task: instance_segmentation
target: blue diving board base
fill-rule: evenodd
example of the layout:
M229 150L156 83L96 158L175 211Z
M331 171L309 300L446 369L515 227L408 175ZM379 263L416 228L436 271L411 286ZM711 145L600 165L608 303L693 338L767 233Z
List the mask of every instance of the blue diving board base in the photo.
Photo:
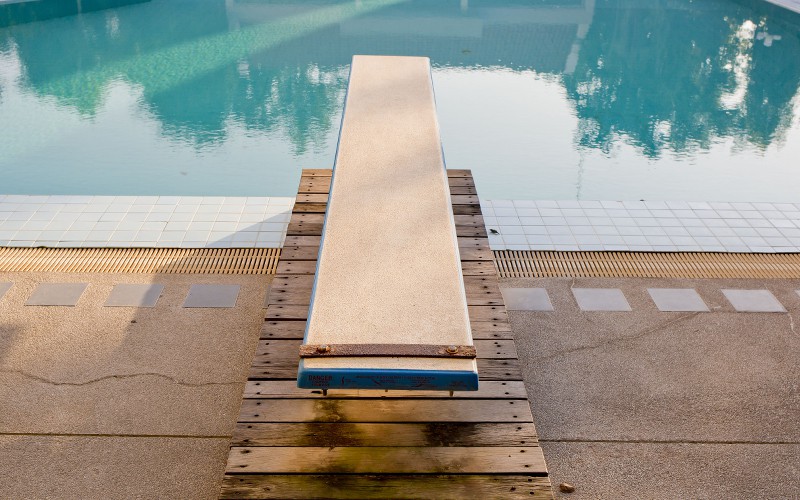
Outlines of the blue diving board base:
M389 390L430 390L453 391L478 391L478 376L476 372L462 371L387 370L371 369L307 369L301 360L298 371L298 387L306 389L366 389Z

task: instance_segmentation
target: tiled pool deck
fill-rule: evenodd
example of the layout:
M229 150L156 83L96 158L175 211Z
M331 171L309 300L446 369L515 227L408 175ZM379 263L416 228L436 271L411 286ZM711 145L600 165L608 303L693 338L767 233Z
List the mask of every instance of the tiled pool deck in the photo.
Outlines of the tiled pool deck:
M702 252L735 252L768 253L800 252L800 203L735 203L713 202L480 200L493 250L511 250ZM0 195L0 246L88 247L271 248L282 246L294 198L288 197L28 196L20 195Z
M290 197L221 197L97 196L38 196L0 195L0 246L91 247L168 247L191 248L218 247L278 247L282 245L294 200Z

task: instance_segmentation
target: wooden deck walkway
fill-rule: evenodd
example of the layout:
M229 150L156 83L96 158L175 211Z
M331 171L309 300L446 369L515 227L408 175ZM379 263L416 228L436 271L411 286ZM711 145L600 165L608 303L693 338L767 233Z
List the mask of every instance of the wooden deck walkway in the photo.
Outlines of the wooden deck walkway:
M480 391L458 392L451 398L447 392L331 390L328 396L296 387L298 350L303 338L331 177L331 170L304 170L276 275L269 294L267 313L232 441L220 498L552 498L551 486L533 422L472 176L469 171L449 170L448 174L473 337L477 348Z

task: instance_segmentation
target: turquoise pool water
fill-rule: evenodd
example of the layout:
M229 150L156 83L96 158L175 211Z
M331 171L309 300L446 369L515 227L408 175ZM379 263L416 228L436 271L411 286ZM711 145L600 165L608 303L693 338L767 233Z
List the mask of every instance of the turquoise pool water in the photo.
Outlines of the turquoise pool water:
M800 201L800 16L759 1L707 0L557 0L553 1L249 0L39 0L0 4L0 194L136 194L254 196L294 194L300 169L332 166L350 60L353 54L427 55L431 58L446 159L451 168L472 168L484 197L526 199L600 199Z

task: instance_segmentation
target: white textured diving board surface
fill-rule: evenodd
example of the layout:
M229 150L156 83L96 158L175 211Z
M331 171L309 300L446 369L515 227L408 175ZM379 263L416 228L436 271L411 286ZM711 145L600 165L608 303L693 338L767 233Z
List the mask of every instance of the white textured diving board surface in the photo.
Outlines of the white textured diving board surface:
M779 6L797 13L800 13L800 0L765 0L768 2L775 5Z
M406 57L354 56L319 259L305 344L405 344L472 345L471 334L447 178L443 159L428 58ZM477 385L476 362L466 359L374 357L372 358L315 358L302 360L299 378L304 385L304 374L317 370L399 370L469 374ZM390 379L407 388L414 388L411 379ZM392 385L389 377L380 380Z

